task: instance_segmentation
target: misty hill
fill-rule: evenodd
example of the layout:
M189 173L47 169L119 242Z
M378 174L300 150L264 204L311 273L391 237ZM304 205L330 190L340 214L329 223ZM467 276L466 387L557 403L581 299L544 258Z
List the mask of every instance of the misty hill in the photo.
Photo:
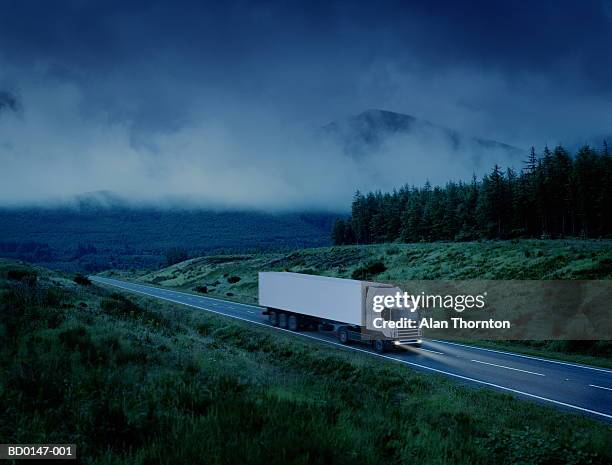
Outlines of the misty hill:
M506 152L509 157L524 156L524 151L517 147L493 140L472 137L453 130L410 115L376 109L371 109L337 122L333 122L323 127L325 132L338 140L344 147L346 153L358 158L381 149L386 141L395 136L408 136L420 134L436 140L446 142L452 150L476 151L497 151Z
M144 208L138 209L115 205L112 195L102 193L80 197L73 208L27 208L18 209L0 208L0 256L23 260L65 270L94 271L109 268L155 268L165 263L165 254L170 248L184 249L190 256L217 251L282 250L329 245L329 232L335 215L324 213L293 213L273 214L250 211L233 211L219 212L203 210L179 210Z

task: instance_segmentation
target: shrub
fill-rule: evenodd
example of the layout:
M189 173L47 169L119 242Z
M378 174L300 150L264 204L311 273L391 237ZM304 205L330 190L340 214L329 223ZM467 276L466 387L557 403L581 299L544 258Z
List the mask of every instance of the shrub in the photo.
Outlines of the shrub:
M372 261L365 264L359 267L354 270L351 276L354 279L358 279L362 280L364 279L368 279L383 272L387 270L387 268L383 262L379 260L380 261Z
M26 284L31 287L35 286L37 282L37 276L36 272L30 270L22 269L9 269L6 274L7 279L15 281L20 281Z
M234 284L240 281L242 279L238 276L230 276L227 278L227 282L230 284Z
M209 292L208 291L207 286L197 286L193 289L197 292L205 294Z
M47 307L55 307L60 306L67 297L66 293L62 289L55 287L50 287L44 291L43 295L42 304Z
M137 318L142 311L139 307L130 300L117 293L113 293L110 298L102 299L100 302L100 309L105 313L111 316L122 318Z
M90 279L87 277L80 274L77 274L73 279L73 281L77 284L85 286L88 286L92 284Z
M313 268L305 268L307 269L300 270L299 273L311 275L319 275L320 273L319 271Z
M198 323L195 327L197 332L201 335L205 336L209 334L210 334L211 330L214 329L214 325L207 321L206 321Z
M91 337L86 327L81 325L77 326L71 327L62 330L58 335L60 341L68 348L72 350L78 349L84 347L91 345Z

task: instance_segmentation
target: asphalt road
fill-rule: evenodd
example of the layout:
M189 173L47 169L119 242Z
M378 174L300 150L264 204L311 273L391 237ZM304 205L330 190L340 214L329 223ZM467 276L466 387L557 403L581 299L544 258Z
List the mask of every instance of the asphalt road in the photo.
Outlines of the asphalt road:
M506 352L474 347L446 341L434 340L425 340L421 349L410 348L404 352L377 354L365 345L353 344L348 346L340 345L332 334L325 332L293 332L269 325L261 307L155 287L95 276L90 276L91 281L102 284L219 314L293 334L297 337L311 338L349 350L357 351L407 365L416 370L436 373L451 377L465 383L507 392L518 397L552 405L562 409L584 414L612 423L612 370Z

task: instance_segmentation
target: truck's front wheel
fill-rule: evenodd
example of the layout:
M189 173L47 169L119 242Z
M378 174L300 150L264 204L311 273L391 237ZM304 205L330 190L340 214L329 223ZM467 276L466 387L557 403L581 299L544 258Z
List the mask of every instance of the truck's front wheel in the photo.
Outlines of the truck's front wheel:
M346 328L340 328L338 331L338 335L339 341L341 344L345 344L345 345L349 343L349 337L348 332Z
M269 321L269 323L273 326L278 326L278 314L274 311L269 311L268 315Z

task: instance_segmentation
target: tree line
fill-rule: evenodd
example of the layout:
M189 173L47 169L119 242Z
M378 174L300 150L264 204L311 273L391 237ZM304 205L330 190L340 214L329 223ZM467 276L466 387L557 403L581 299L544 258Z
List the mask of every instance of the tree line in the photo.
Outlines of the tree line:
M358 191L353 198L350 218L336 220L332 230L333 244L365 244L397 241L406 242L448 240L505 239L522 237L537 238L582 237L591 238L612 236L612 159L606 141L600 150L585 146L572 155L561 145L551 151L547 146L539 155L533 148L519 173L510 167L504 170L497 165L479 181L475 175L470 182L449 182L444 186L432 187L428 181L423 187L405 186L390 193L372 192L365 195Z

